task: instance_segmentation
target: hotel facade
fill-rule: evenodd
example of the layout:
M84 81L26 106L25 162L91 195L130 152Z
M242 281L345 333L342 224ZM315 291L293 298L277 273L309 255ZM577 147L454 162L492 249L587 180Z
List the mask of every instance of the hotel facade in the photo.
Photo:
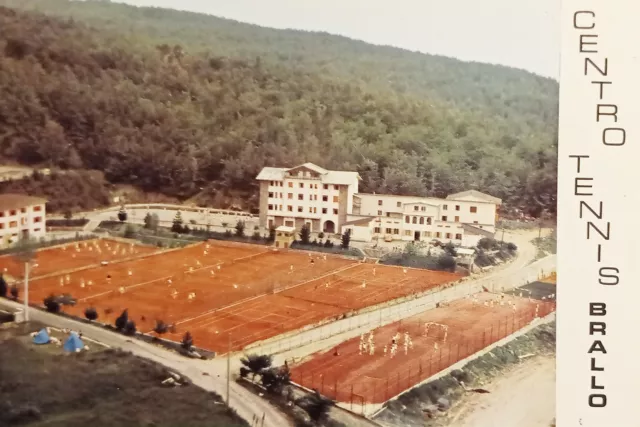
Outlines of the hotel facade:
M368 242L383 240L388 242L397 241L425 241L438 240L468 247L476 246L481 237L494 237L501 203L500 199L475 190L466 191L450 195L445 199L425 197L358 193L358 183L360 178L356 172L330 171L309 163L292 168L264 168L257 177L260 182L260 226L267 228L273 226L289 226L298 230L307 223L313 232L323 232L331 234L350 232L352 240Z

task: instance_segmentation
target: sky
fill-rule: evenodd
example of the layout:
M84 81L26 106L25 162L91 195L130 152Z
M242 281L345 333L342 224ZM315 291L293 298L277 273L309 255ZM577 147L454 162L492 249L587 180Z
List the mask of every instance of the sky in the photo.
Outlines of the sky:
M322 31L382 45L389 45L410 50L453 57L464 60L506 65L556 79L559 75L560 25L560 0L190 0L116 0L138 6L152 6L204 13L267 27Z

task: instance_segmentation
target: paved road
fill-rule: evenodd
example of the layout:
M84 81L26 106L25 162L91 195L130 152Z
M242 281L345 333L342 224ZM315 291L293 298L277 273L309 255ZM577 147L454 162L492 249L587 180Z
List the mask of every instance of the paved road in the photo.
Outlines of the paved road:
M209 391L214 391L226 399L226 364L223 360L211 361L194 360L185 358L175 353L139 340L133 339L90 325L75 321L71 319L32 309L30 313L30 319L58 328L67 328L82 331L85 336L115 348L120 348L131 352L138 356L157 362L174 371L189 378L193 383ZM230 388L230 405L239 415L250 423L254 415L261 417L265 414L264 427L283 427L293 425L281 412L259 397L231 381ZM13 307L22 307L22 305L1 299L0 304ZM238 366L236 361L232 366Z

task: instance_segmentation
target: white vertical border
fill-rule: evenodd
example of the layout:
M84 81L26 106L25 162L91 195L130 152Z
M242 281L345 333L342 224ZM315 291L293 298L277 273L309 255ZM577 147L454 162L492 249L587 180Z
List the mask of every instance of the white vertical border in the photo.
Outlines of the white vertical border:
M558 214L557 419L557 427L640 427L640 344L640 259L636 248L640 240L640 122L640 0L562 0L561 24L562 28L560 88ZM607 128L625 129L626 139L624 145L612 146L603 143L603 131ZM612 143L621 141L623 130L608 130L606 139ZM606 304L606 315L596 316L590 308L591 303ZM580 173L574 155L590 156L582 160ZM615 112L617 121L612 116L598 115L598 110L603 114ZM605 326L605 336L598 331ZM595 66L607 72L602 75Z

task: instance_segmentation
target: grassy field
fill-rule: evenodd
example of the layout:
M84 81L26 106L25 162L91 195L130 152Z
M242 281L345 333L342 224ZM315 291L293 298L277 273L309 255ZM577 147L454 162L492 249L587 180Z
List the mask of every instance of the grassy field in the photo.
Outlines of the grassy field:
M40 329L43 325L33 324L9 328L0 325L0 426L57 427L143 427L225 427L249 425L225 408L219 395L205 391L191 384L173 388L159 384L169 376L167 370L157 364L118 350L104 349L89 341L90 351L76 354L63 354L62 348L51 345L34 346L28 334ZM61 339L63 334L53 334Z

